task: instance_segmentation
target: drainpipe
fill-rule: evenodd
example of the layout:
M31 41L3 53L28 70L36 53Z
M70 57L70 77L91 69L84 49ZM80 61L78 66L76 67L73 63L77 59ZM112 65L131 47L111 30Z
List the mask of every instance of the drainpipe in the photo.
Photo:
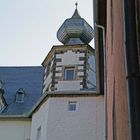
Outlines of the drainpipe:
M104 139L107 140L107 101L106 86L107 86L106 81L106 55L105 40L105 27L101 25L99 25L95 23L94 25L96 25L94 26L102 30L102 34L103 44L103 53L104 57L103 55L104 63L104 120L105 118L104 122L105 120L104 125L105 123L104 130L105 135Z

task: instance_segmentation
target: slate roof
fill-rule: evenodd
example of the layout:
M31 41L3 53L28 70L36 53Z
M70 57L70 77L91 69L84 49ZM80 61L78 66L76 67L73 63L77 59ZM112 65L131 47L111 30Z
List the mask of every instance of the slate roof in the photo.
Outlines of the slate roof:
M81 18L81 17L78 12L77 8L76 8L74 13L72 17L65 20L64 22L58 30L57 33L57 37L60 42L66 45L72 45L83 44L87 44L93 39L94 35L94 31L92 27L84 20L86 19Z
M4 86L3 88L5 92L4 95L6 101L8 105L5 110L0 113L0 117L5 116L26 116L26 115L33 107L37 102L41 96L42 94L43 82L44 68L40 66L36 67L0 67L0 79L3 82ZM15 97L16 93L21 87L25 92L25 96L24 101L23 103L19 103L15 101Z

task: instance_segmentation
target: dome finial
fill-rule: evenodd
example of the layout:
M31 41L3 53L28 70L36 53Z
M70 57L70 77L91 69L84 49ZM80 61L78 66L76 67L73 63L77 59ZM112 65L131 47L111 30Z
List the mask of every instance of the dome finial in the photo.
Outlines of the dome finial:
M75 4L76 8L72 17L73 18L81 18L78 12L77 5L78 7L78 3L76 2Z
M74 12L74 13L71 18L66 19L59 29L58 29L57 33L57 37L59 41L63 43L65 45L70 45L83 44L87 44L92 40L94 33L93 35L93 30L91 26L79 15L77 7L78 3L76 2L75 4L76 8Z
M78 3L76 1L75 5L77 10Z

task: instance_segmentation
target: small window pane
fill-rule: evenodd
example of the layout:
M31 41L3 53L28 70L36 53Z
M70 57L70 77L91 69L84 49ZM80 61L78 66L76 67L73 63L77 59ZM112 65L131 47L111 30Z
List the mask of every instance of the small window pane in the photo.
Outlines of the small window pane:
M22 102L20 103L24 102L25 91L21 88L17 91L16 96L16 102Z
M41 140L41 128L40 126L37 130L37 136L36 140Z
M76 109L76 103L78 102L75 101L73 102L69 102L68 106L68 110L71 111L75 111Z
M24 97L24 94L17 94L16 97L16 101L22 102Z
M66 68L65 71L65 80L73 80L74 78L74 68Z

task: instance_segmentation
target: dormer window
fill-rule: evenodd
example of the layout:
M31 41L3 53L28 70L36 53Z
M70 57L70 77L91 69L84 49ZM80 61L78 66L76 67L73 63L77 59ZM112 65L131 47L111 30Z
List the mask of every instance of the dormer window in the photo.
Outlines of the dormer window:
M66 67L65 70L65 80L74 80L75 78L75 68L73 67Z
M3 83L0 79L0 89L4 88L3 87Z
M4 89L1 87L3 87L3 83L0 79L0 112L1 112L5 109L7 104L5 99L3 95L4 95Z
M24 102L25 92L22 88L21 88L17 91L16 95L15 99L16 97L16 102L20 103Z

